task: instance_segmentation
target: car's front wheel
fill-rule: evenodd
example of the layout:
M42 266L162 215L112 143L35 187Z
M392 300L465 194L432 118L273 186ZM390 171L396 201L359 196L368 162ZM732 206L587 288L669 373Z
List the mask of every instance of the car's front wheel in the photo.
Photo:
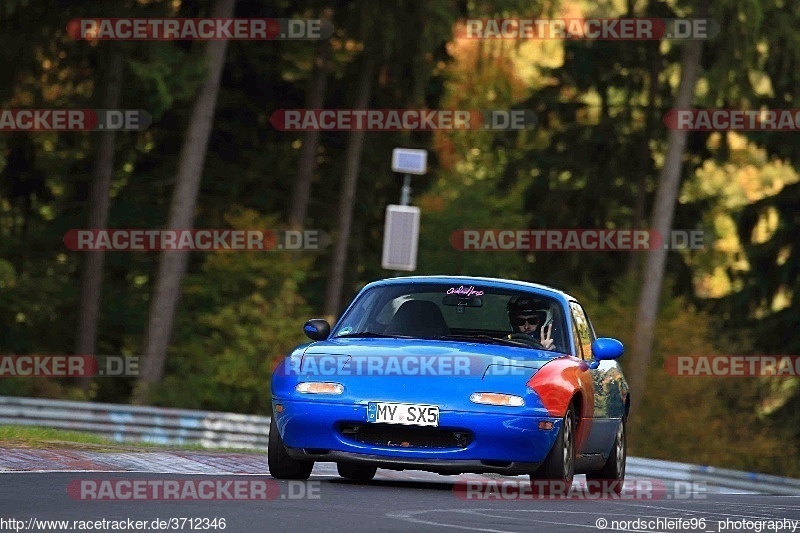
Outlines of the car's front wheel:
M359 482L364 482L372 480L375 475L377 470L376 466L365 465L353 463L341 462L337 464L337 469L340 476L346 479Z
M270 475L276 479L305 480L309 478L314 465L314 461L292 459L288 454L276 424L274 416L270 423L270 432L268 442L268 463Z
M568 491L573 481L575 464L575 439L577 423L574 406L570 404L564 417L559 433L553 446L542 464L531 477L532 483L538 480L546 480L552 483L563 483L563 491ZM544 487L552 491L558 491L557 487Z
M604 484L603 491L612 491L618 495L622 490L625 476L625 469L627 449L626 438L626 426L625 421L623 418L618 425L615 439L611 453L602 469L587 474L587 480L594 480L599 481Z

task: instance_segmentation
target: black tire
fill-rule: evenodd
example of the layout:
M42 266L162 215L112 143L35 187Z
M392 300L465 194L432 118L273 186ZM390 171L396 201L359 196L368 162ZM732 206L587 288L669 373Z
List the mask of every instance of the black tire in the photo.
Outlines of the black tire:
M618 427L612 450L607 460L602 469L594 472L587 473L587 480L598 480L602 482L602 491L612 491L618 495L622 490L625 476L625 469L627 454L627 449L626 424L623 417Z
M566 491L568 492L573 480L575 464L575 440L577 423L574 406L570 404L564 417L560 431L552 448L542 464L531 477L531 481L540 480L547 480L553 482L562 482Z
M293 459L288 454L279 432L274 418L272 418L270 425L270 432L268 442L268 460L269 472L271 476L277 479L298 480L307 480L310 476L315 461Z
M353 463L341 462L337 464L337 469L340 476L351 481L362 482L366 482L373 479L377 471L377 467L373 466Z

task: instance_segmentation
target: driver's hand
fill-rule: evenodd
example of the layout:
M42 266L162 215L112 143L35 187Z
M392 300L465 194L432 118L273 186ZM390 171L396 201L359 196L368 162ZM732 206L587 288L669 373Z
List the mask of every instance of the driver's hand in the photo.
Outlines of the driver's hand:
M541 328L540 333L540 344L546 349L551 351L554 347L554 341L551 337L553 323L551 322L545 327Z

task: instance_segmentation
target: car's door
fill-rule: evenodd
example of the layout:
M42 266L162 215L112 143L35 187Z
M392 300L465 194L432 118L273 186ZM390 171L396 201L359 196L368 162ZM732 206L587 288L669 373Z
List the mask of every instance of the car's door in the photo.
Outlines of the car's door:
M625 388L624 379L616 360L604 360L594 369L587 370L591 376L593 387L592 412L584 415L584 427L579 429L580 442L585 443L579 453L585 454L608 453L613 443L617 427L624 412L624 400L620 391ZM597 337L587 314L582 306L576 301L570 301L570 311L577 356L581 358L589 365L596 362L592 352L592 344Z

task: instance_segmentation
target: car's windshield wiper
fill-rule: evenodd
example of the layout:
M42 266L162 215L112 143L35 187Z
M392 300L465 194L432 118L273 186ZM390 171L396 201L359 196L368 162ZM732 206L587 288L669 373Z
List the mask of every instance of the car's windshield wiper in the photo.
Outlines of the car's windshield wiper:
M338 335L333 338L414 338L407 335L394 335L384 334L372 332L355 332L351 333L347 333Z
M527 347L532 347L531 345L523 342L511 339L494 337L482 334L478 334L474 335L447 335L436 337L440 340L459 340L484 342L498 344Z

